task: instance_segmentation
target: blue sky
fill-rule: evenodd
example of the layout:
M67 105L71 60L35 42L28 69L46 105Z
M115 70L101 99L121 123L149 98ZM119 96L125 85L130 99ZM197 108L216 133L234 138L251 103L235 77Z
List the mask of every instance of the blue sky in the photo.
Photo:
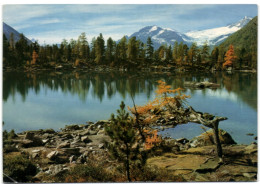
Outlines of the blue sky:
M110 36L115 40L119 39L124 35L130 35L145 26L154 25L166 28L170 28L182 32L186 32L192 30L198 30L223 26L236 22L246 16L252 17L257 16L257 5L198 5L187 5L161 4L153 5L149 4L139 5L116 5L112 4L108 5L91 5L87 4L77 5L57 5L3 5L3 21L17 30L23 33L29 38L37 39L41 44L45 42L46 44L59 43L64 39L77 39L80 33L86 32L89 43L93 37L102 33L106 39Z

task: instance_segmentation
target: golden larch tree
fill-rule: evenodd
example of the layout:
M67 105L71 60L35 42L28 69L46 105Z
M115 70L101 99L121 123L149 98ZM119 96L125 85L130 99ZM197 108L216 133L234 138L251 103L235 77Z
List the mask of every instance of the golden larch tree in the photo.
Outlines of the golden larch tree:
M36 51L33 51L32 55L32 59L31 64L34 65L35 65L38 57L38 53L37 55Z
M237 57L238 56L235 56L234 48L233 45L230 45L228 50L225 55L224 61L225 61L223 64L223 68L226 67L233 66L233 64L235 60Z

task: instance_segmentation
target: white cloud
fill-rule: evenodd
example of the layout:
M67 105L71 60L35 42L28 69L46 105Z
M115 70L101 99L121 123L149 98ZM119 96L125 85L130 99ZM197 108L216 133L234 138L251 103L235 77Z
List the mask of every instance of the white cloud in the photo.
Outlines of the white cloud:
M43 16L48 14L52 11L50 10L52 9L44 8L40 5L29 5L31 6L25 5L4 5L3 8L3 18L4 22L6 22L10 24L18 24L29 19Z

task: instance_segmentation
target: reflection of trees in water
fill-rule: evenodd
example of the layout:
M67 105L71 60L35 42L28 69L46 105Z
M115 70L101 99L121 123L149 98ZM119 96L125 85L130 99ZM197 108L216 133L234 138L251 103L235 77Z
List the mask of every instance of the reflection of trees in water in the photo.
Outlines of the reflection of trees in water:
M241 101L245 102L250 106L256 110L257 108L257 74L255 73L240 73L236 72L231 74L223 73L222 72L223 85L227 90L228 92L232 92L236 94Z
M55 91L60 90L64 93L68 93L73 95L77 95L82 101L86 101L88 93L90 92L93 98L98 98L101 102L104 97L111 99L118 92L124 100L128 94L129 96L131 93L134 97L137 94L142 93L146 94L148 100L156 87L158 80L164 80L174 88L182 87L186 93L187 89L183 85L185 81L190 81L199 82L207 80L216 83L221 84L227 91L236 93L239 99L247 103L256 110L257 92L257 85L256 74L248 73L236 73L230 74L218 72L214 74L210 73L191 73L161 74L139 73L122 73L118 72L112 73L97 73L93 72L85 73L74 72L66 73L56 73L54 72L50 73L46 72L36 73L10 72L5 72L3 76L3 100L6 102L10 95L13 99L16 93L21 94L23 100L25 100L29 90L33 90L37 95L42 89ZM196 90L196 89L188 89L192 95ZM201 92L205 95L206 91L204 90Z

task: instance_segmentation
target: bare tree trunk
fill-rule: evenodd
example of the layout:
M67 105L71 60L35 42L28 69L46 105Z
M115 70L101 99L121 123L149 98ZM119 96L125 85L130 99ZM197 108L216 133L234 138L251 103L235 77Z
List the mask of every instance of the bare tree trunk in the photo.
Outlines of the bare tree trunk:
M223 153L222 152L222 148L219 137L219 130L218 128L219 122L217 122L213 124L213 129L215 141L217 150L217 154L219 158L222 158Z

